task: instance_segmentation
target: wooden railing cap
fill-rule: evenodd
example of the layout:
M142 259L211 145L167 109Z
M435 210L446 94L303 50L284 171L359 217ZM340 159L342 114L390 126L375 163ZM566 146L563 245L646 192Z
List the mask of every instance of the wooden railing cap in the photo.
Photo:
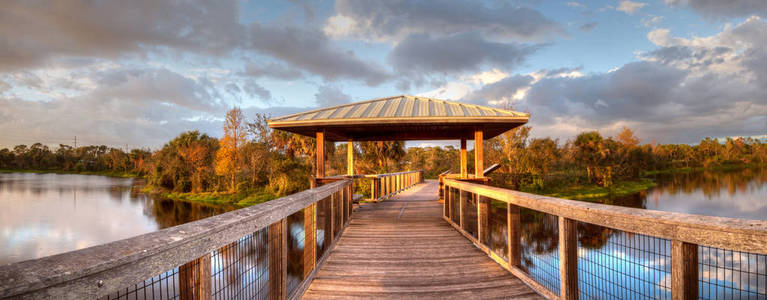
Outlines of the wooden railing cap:
M767 221L730 218L633 208L563 199L527 193L451 179L445 179L444 185L534 210L583 222L634 233L725 249L762 254L767 254Z

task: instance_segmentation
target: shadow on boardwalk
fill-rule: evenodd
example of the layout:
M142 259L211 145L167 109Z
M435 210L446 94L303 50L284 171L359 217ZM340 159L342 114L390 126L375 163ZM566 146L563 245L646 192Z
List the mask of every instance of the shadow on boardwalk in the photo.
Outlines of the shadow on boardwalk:
M403 298L468 299L513 298L536 299L541 298L534 291L494 262L441 218L442 207L438 200L438 182L426 181L384 202L364 205L356 210L348 227L304 295L304 299L355 298Z

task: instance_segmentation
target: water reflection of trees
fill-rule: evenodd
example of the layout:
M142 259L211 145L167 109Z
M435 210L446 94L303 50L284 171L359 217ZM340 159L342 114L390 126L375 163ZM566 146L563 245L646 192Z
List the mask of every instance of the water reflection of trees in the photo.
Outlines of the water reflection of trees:
M236 207L219 205L208 205L196 203L177 201L159 197L153 197L145 207L151 207L151 213L157 223L159 228L165 228L174 226L198 220L236 209Z
M767 168L745 168L747 169L729 170L723 171L707 170L696 172L676 174L667 174L657 175L655 179L658 184L652 191L662 194L676 195L682 193L687 194L691 194L699 189L707 198L711 198L720 196L721 192L726 189L729 196L734 196L738 193L748 193L753 189L761 187L767 183Z

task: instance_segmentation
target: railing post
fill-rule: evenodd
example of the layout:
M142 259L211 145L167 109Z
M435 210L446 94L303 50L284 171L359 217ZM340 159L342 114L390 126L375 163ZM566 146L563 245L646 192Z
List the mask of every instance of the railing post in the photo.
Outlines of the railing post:
M287 266L287 245L286 220L284 218L268 226L268 250L269 270L268 274L269 296L270 299L284 299L287 297L286 292Z
M520 210L519 206L507 202L507 226L508 248L508 253L509 265L513 267L519 267L521 264L521 225Z
M576 221L560 216L558 218L559 240L560 277L560 299L567 300L571 300L578 299L578 280L577 249L577 234Z
M486 197L475 194L475 197L477 197L477 206L478 228L478 239L480 244L489 242L490 235L489 224L489 205L490 199L486 198Z
M211 267L210 254L208 253L201 257L179 267L179 298L183 300L200 299L211 299Z
M314 268L316 263L316 237L317 203L315 202L306 207L304 210L304 230L305 234L304 241L304 254L303 258L304 262L304 277L308 276Z
M692 244L677 240L672 240L671 249L672 271L672 299L698 299L698 245Z
M379 190L378 185L379 187L379 178L375 177L376 178L372 178L371 189L371 200L375 201L380 197L379 192L380 194Z

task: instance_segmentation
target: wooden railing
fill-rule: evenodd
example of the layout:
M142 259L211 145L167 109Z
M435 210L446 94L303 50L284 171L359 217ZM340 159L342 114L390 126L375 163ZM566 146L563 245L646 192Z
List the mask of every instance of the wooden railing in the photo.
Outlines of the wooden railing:
M338 181L261 204L131 238L75 251L33 260L0 266L0 298L90 299L95 298L170 298L193 299L228 298L258 298L283 299L301 294L349 221L352 213L351 196L352 179L343 179Z
M670 289L670 295L675 299L697 299L705 281L720 274L741 282L729 285L721 278L712 278L715 288L724 286L736 296L761 299L765 297L767 249L767 221L745 220L639 209L568 200L530 194L448 178L444 180L444 219L498 263L542 295L550 299L602 298L612 296L594 295L590 291L578 290L588 284L579 281L578 274L592 276L596 272L605 275L604 282L612 281L624 286L626 294L618 294L632 298L637 297L664 298L662 293L656 296L638 295L639 285L630 281L641 279L622 270L620 264L614 261L622 258L611 253L610 264L590 270L583 270L584 259L579 249L578 230L584 224L596 225L618 232L624 232L631 238L646 237L654 242L653 254L662 256L669 252L670 262L670 286L660 286L661 293L664 288ZM523 233L520 214L520 208L555 216L558 224L558 238L554 240L558 251L559 286L547 285L533 277L523 265L522 252ZM490 209L496 210L497 204L505 205L505 247L495 248L490 245L496 242L490 240L490 222ZM727 257L705 258L698 256L703 250L728 252ZM658 267L640 261L635 263L644 271ZM639 252L648 250L635 245L622 245L632 251ZM726 293L715 292L705 298L727 297ZM670 245L668 250L661 250L664 243ZM699 264L711 270L699 270ZM499 253L496 249L507 249L505 253ZM659 259L656 264L668 264Z
M382 201L416 184L423 182L423 170L416 171L411 171L372 175L364 175L364 178L372 180L371 189L371 200L378 201Z

